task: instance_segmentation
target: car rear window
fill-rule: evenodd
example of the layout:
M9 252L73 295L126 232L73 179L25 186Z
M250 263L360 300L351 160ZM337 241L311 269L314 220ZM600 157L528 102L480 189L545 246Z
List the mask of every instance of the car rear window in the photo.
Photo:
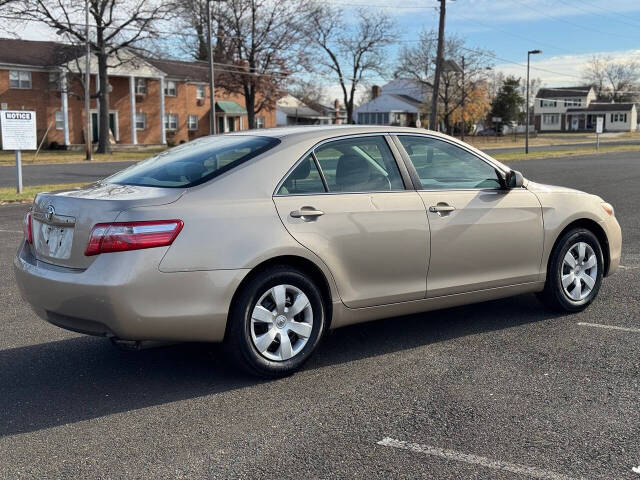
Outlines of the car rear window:
M177 146L132 166L106 179L106 183L158 187L181 188L190 187L201 184L269 150L281 142L277 138L258 136L214 136L199 139Z

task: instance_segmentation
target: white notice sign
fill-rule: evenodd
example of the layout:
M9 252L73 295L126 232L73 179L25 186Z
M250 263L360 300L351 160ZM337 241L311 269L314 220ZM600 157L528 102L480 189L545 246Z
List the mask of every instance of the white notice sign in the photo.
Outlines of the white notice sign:
M2 140L2 146L3 150L37 150L36 120L36 115L35 111L6 111L0 111L0 121Z
M604 118L600 116L596 118L596 133L600 134L603 133L603 124Z

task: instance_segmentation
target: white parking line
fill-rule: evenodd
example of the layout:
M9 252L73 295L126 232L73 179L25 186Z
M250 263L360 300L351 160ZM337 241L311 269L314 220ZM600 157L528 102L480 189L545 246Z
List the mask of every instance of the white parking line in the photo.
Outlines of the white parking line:
M548 470L501 461L471 454L467 454L453 450L445 449L416 443L412 443L387 437L376 443L379 445L402 449L433 456L448 460L452 460L481 466L492 469L505 471L538 479L551 480L575 480L574 478Z
M22 231L14 230L10 230L0 229L0 232L5 233L23 233Z
M631 266L619 265L619 268L622 270L629 270L640 269L640 266Z
M620 331L636 333L640 333L640 329L638 328L622 327L618 326L601 324L584 322L578 322L577 325L593 327L607 329L616 330Z

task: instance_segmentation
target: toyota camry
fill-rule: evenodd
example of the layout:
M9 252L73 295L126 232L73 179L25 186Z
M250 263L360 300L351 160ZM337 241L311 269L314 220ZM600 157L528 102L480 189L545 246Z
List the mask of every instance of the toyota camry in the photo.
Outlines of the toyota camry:
M550 308L571 312L583 310L595 299L603 278L617 271L621 249L621 231L612 206L597 196L567 188L538 184L464 143L437 133L412 128L361 126L321 126L254 131L206 137L172 148L84 189L38 195L24 222L25 236L13 263L21 295L45 321L68 330L109 337L116 343L136 344L146 340L223 342L231 359L255 375L273 377L292 373L310 357L327 329L382 318L410 314L533 292Z

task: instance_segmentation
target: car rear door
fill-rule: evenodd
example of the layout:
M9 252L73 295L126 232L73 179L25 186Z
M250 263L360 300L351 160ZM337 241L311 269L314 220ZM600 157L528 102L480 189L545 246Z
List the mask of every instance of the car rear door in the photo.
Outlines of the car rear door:
M502 187L496 168L484 159L450 141L425 135L399 135L395 136L408 162L407 166L420 187L418 191L426 206L430 227L431 256L427 280L427 298L537 281L539 277L543 245L543 230L541 206L535 195L524 188L506 189Z
M356 308L422 299L426 292L426 275L429 257L429 238L428 225L423 202L416 190L404 188L410 182L404 163L397 163L397 148L383 135L361 135L333 139L318 145L295 165L279 186L273 198L279 215L286 228L296 240L319 256L332 272L341 298L348 307Z

